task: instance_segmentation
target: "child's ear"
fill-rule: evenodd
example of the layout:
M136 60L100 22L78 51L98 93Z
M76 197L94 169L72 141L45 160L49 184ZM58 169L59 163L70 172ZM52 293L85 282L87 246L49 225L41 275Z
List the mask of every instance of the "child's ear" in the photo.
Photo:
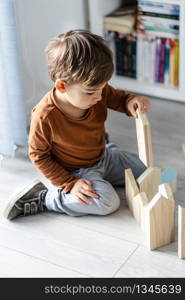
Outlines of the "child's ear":
M55 88L61 92L61 93L65 93L66 91L66 82L62 80L58 79L55 81Z

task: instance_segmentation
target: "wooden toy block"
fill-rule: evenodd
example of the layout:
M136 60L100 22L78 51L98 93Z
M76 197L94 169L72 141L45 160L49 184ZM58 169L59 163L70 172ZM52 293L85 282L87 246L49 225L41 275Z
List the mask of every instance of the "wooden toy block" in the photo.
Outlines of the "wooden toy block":
M174 207L175 205L175 201L173 191L171 184L160 184L159 187L159 192L163 197L168 199L174 201ZM172 241L175 241L175 222L174 224L172 234ZM175 208L174 210L174 221L175 219Z
M152 142L150 125L146 113L142 113L137 110L138 119L137 117L136 120L136 130L137 136L138 150L139 156L140 158L147 167L153 167L153 157Z
M178 205L178 257L182 259L184 259L185 257L185 208L181 207L183 206Z
M145 230L147 238L147 245L149 250L153 250L168 244L174 241L175 223L175 201L173 200L168 199L163 196L158 192L151 201L144 209L145 219Z
M164 168L161 172L161 180L160 182L161 184L166 183L170 184L172 188L172 191L175 192L176 190L177 174L176 170L173 168Z
M134 196L136 196L139 192L139 190L135 179L131 169L126 169L125 172L125 190L126 198L128 205L128 206L132 213L133 211L133 200Z
M158 189L160 194L164 197L170 200L174 200L174 197L172 188L170 184L166 184L166 183L164 184L160 184Z
M144 207L146 207L148 204L149 200L147 198L146 194L143 192L142 192L138 194L133 198L133 214L136 220L141 226L142 230L145 231L145 224Z
M139 187L140 192L145 192L148 199L150 201L158 191L158 187L160 183L160 179L161 173L160 168L153 168L151 167L147 169L137 178L137 182Z

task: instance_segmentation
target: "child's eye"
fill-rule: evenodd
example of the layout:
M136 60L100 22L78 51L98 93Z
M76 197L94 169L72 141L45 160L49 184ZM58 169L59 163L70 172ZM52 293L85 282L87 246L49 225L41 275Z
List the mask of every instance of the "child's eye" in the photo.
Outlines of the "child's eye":
M93 92L91 93L86 93L86 95L93 95L95 93Z

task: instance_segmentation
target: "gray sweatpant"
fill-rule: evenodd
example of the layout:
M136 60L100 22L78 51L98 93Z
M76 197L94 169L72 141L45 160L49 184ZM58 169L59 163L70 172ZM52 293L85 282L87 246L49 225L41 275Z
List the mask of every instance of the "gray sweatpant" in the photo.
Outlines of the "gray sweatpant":
M91 181L94 192L99 195L99 199L86 196L94 202L91 204L81 203L69 192L64 194L63 190L58 188L54 186L49 189L46 195L45 202L47 210L61 213L65 213L71 216L80 216L89 214L102 215L106 215L111 213L115 211L119 208L120 204L120 199L113 186L124 186L124 172L126 168L131 168L135 178L137 178L146 168L137 155L123 150L115 144L111 143L106 145L103 157L98 163L93 166L89 168L81 168L73 172L73 174L80 178L84 178Z

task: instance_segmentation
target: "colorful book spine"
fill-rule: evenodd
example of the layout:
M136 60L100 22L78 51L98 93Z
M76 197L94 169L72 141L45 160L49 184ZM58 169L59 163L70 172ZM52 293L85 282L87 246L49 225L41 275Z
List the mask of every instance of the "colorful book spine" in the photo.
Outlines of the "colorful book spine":
M169 39L166 39L165 48L165 60L164 75L164 83L167 87L169 84L169 67L170 51L170 46Z
M179 40L175 40L174 58L174 64L175 62L174 71L174 85L176 88L179 84Z
M160 13L148 11L138 10L138 16L145 16L159 18L173 20L179 20L179 15L174 15L170 14Z
M175 40L170 40L170 64L169 68L170 72L170 86L174 87L175 85L174 86L175 78L174 80L175 68Z
M138 3L138 10L145 11L153 12L157 13L161 13L175 15L179 15L179 5L170 4L162 3L158 3L154 1L154 2L141 1L139 0Z
M162 19L166 20L179 21L179 15L171 15L159 13L155 13L150 11L144 11L138 10L137 15L140 17L149 17Z
M132 63L131 76L132 78L136 78L136 57L137 53L135 52L137 52L137 48L136 39L134 38L131 43L131 49Z
M156 40L156 47L155 62L155 82L160 82L160 77L159 73L160 67L160 54L161 40L162 39L158 38Z
M164 83L164 76L165 60L165 44L166 40L165 38L161 38L161 42L160 57L159 72L159 81L160 83Z
M175 20L166 18L155 17L146 15L142 16L144 15L138 15L138 19L142 21L143 22L147 22L147 21L153 24L157 24L155 23L159 24L159 23L163 25L168 25L172 24L175 25L179 25L179 20Z

